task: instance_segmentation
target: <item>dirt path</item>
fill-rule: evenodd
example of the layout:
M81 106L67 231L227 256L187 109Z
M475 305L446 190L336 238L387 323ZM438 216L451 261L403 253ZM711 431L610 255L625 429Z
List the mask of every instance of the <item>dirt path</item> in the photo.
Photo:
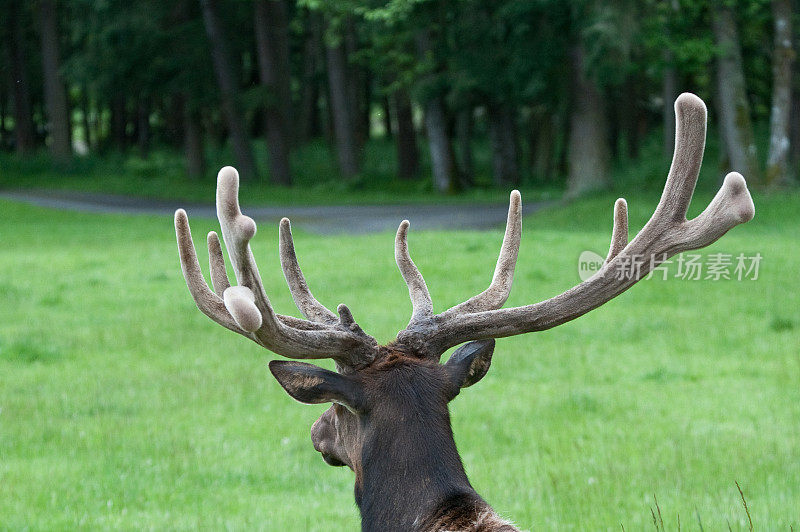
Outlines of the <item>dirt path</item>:
M402 219L409 219L416 230L449 229L453 230L494 228L505 223L508 204L447 204L441 205L409 204L399 205L262 206L245 206L244 212L256 220L276 223L284 216L289 217L297 228L319 234L352 233L365 233L393 231ZM130 214L153 214L171 216L177 208L184 207L191 217L216 217L213 204L194 204L183 201L158 200L103 194L57 191L2 191L0 198L51 208L84 212ZM524 214L529 214L550 203L548 201L524 205Z

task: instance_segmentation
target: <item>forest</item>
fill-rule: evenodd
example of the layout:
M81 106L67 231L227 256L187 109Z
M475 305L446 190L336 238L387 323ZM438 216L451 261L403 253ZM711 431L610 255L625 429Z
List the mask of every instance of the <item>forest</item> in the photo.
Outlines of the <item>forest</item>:
M800 79L792 41L799 34L794 0L439 0L297 0L177 0L173 2L106 0L0 0L0 72L0 155L7 163L37 154L57 171L82 158L148 160L155 153L168 154L181 163L163 169L170 181L208 182L217 168L218 152L250 182L281 187L295 185L309 145L322 152L329 169L312 179L364 185L371 177L363 162L375 145L392 146L378 155L391 163L391 180L416 183L419 190L450 194L476 187L551 187L571 197L614 186L612 168L616 161L671 155L674 132L673 101L684 90L699 94L708 104L713 136L719 137L718 172L734 169L745 175L751 185L770 188L792 186L800 161Z

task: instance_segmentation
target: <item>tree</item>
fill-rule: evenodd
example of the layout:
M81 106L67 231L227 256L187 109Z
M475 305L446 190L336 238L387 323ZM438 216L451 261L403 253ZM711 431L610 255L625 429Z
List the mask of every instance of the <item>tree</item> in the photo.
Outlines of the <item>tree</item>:
M512 185L518 183L520 177L518 161L517 129L514 117L514 108L507 104L489 105L488 107L489 134L492 147L492 166L495 183L499 185Z
M793 93L792 98L792 106L790 122L790 157L792 165L796 171L800 170L800 68L798 68L799 62L795 62L793 77L792 89Z
M661 24L664 34L668 37L668 41L663 46L663 58L664 64L662 76L662 118L664 125L663 152L665 158L669 159L672 155L674 147L676 122L673 104L679 94L678 89L678 72L674 49L674 37L670 38L673 32L669 21L674 19L680 12L680 4L678 0L670 0L668 13L663 14Z
M9 32L6 51L7 55L6 60L9 65L10 79L10 92L13 104L15 150L18 154L23 155L31 151L35 144L31 102L31 89L29 80L26 47L25 23L22 19L23 14L20 10L17 1L6 2L6 24Z
M45 100L48 124L48 130L51 139L50 150L54 158L63 161L71 157L71 130L66 93L60 72L59 38L55 0L39 0L39 16Z
M596 82L586 74L585 53L583 44L575 43L571 51L570 63L572 75L572 86L568 151L569 166L568 170L566 195L573 198L591 191L610 187L608 172L609 156L607 134L607 121L604 102Z
M266 132L269 157L270 178L273 184L284 185L291 185L291 175L289 163L289 148L292 141L291 123L292 107L290 84L288 25L285 2L281 0L255 0L254 20L257 49L259 77L262 85L267 90L266 101Z
M202 15L211 50L211 55L218 86L220 90L221 106L229 131L240 174L243 180L251 180L256 178L257 174L256 166L244 121L244 116L240 109L238 79L232 64L223 29L217 13L215 0L200 0Z
M360 172L361 165L356 128L354 121L355 113L352 108L353 100L350 85L348 63L339 21L335 20L329 25L325 48L328 78L330 110L333 120L337 157L341 173L346 178L352 178Z
M770 124L770 140L766 171L766 180L769 185L784 185L792 181L789 169L790 137L789 123L792 106L792 80L794 52L792 46L792 11L791 0L772 0L772 7L774 30L774 46L772 63L773 81L772 102Z
M733 169L745 175L750 182L761 182L761 175L757 160L757 150L752 129L750 112L743 69L741 50L734 10L721 0L712 8L712 29L717 47L717 94L722 134L729 162Z
M303 35L304 41L303 51L301 56L303 65L300 80L301 90L297 120L294 136L301 142L307 141L322 134L321 115L319 108L319 99L324 96L324 90L325 66L322 49L322 23L320 14L315 11L308 11L304 23L305 31Z
M436 70L439 66L431 64L431 71L424 76L423 81L428 87L423 87L424 122L429 146L434 185L437 192L448 193L455 192L458 185L454 151L447 125L446 106L441 83L441 78L436 75ZM416 36L416 43L421 62L430 63L433 56L433 46L431 37L427 29L421 29Z
M395 141L398 160L398 174L401 179L412 179L419 176L419 154L416 131L414 126L411 101L406 89L398 88L393 95L392 101L397 129Z
M458 110L455 121L455 130L457 149L457 157L461 180L461 184L468 187L474 184L475 178L475 169L472 145L473 140L474 122L474 110L470 105Z

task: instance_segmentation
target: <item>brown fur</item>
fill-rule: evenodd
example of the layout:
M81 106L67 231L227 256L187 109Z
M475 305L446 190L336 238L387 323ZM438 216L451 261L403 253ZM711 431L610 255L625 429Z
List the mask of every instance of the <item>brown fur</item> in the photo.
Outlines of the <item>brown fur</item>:
M418 531L431 532L520 532L513 524L497 515L490 506L480 499L476 500L470 497L458 497L447 501L438 509L419 524Z
M348 374L346 380L354 390L343 389L341 403L346 403L348 397L356 395L363 398L363 409L356 411L334 403L312 426L311 436L314 446L329 465L346 465L354 471L356 500L362 515L362 530L388 532L461 530L468 531L510 531L515 529L496 515L469 483L454 442L447 405L459 392L460 387L480 379L490 363L494 342L486 341L463 347L446 365L414 355L412 351L396 345L381 348L380 355L368 366ZM280 382L297 384L304 381L281 375ZM342 376L327 375L321 370L322 379L341 382ZM280 366L290 368L296 363L283 362ZM308 401L314 401L313 393L308 392ZM324 390L341 390L327 385ZM298 390L292 390L293 396L298 397Z

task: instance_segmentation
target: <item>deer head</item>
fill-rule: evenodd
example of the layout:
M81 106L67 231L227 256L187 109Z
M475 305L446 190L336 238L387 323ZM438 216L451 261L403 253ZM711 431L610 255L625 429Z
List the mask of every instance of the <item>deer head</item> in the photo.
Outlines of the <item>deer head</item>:
M199 309L217 323L252 340L275 353L291 359L332 358L336 363L336 372L298 361L271 361L270 370L289 395L303 403L333 403L311 428L312 443L328 464L349 466L356 474L356 495L365 529L397 530L455 528L459 519L492 521L496 517L469 485L453 441L447 405L462 389L478 382L488 372L495 343L493 339L548 329L579 317L621 294L663 261L680 252L705 247L754 215L754 206L742 175L730 172L716 196L701 214L690 221L685 217L696 184L705 143L706 106L698 97L685 93L676 100L676 141L673 161L660 202L644 228L629 242L626 200L618 199L614 207L610 250L602 268L593 277L548 300L514 308L502 308L510 292L521 236L521 198L517 190L511 193L506 230L492 281L485 291L436 315L425 281L408 253L408 220L401 223L395 239L395 257L412 302L411 320L392 343L382 347L358 326L347 306L339 304L336 315L313 297L297 261L288 218L280 221L280 263L293 298L305 320L275 313L262 284L249 244L257 229L254 221L241 213L238 202L238 175L232 167L223 168L218 175L217 210L222 232L238 285L230 285L218 236L209 232L208 245L213 292L207 285L200 270L185 211L176 211L175 222L181 264L188 287ZM642 263L635 275L618 275L624 260ZM444 365L438 361L445 350L462 344ZM497 520L494 529L510 526Z

